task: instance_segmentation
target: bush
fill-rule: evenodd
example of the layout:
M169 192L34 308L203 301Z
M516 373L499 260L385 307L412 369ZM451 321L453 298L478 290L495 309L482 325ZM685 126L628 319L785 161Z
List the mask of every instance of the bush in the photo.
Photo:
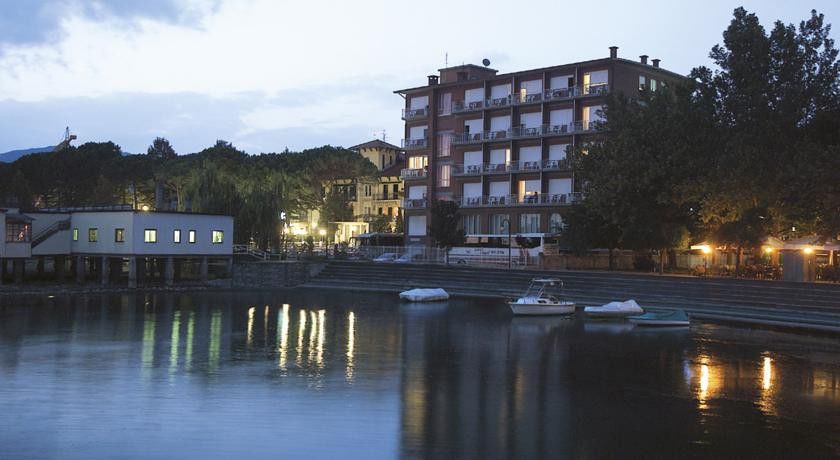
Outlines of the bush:
M650 254L636 254L634 257L634 261L633 263L634 269L641 271L654 271L656 264Z

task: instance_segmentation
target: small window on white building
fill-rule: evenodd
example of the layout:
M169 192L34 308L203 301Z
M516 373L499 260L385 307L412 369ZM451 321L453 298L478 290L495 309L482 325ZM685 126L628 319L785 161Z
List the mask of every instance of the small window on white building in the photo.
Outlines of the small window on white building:
M123 228L116 228L115 231L115 242L119 243L123 243L125 240L125 229Z
M98 229L96 228L89 228L88 233L88 238L89 242L97 242L98 240Z
M196 231L194 230L189 230L188 235L188 241L190 244L194 244L197 242L196 237Z
M144 242L147 243L156 243L157 239L157 230L155 229L145 229L144 232Z
M181 242L181 230L179 229L177 229L173 231L173 243L180 244Z
M220 230L213 230L212 233L212 244L222 244L224 239L224 232Z

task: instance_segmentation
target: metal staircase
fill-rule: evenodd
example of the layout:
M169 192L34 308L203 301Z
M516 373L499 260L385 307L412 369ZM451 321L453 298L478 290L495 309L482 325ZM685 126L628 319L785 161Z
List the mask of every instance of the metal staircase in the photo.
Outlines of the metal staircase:
M31 243L31 247L34 248L39 245L45 241L53 235L61 231L69 230L71 223L70 219L66 219L55 222L37 234L33 236Z

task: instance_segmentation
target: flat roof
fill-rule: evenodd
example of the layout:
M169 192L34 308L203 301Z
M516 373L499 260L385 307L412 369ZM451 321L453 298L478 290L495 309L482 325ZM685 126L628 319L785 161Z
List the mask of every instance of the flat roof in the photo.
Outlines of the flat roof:
M148 214L174 214L190 216L190 215L203 216L228 217L234 217L229 215L219 213L197 212L172 211L168 210L150 210L146 211L133 209L105 209L63 208L57 208L53 209L41 209L25 213L27 214L61 214L84 213L125 213Z
M689 77L663 68L641 63L630 59L605 57L596 59L589 60L524 70L502 74L498 74L488 78L442 83L435 85L426 85L393 91L397 94L416 91L433 87L450 87L477 82L490 81L517 76L534 72L554 70L568 67L602 63L616 62L641 68L647 71L656 72L669 75L673 77L685 79ZM483 69L487 68L471 64L467 65Z

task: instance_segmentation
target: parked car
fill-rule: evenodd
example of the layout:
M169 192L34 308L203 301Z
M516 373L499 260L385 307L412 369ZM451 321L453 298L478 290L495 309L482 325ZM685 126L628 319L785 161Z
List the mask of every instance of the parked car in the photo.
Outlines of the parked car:
M405 253L393 261L396 263L416 263L422 261L422 254L418 253L410 254L412 253Z
M396 253L384 253L379 256L373 259L374 262L385 263L391 263L396 261L400 256L400 254Z

